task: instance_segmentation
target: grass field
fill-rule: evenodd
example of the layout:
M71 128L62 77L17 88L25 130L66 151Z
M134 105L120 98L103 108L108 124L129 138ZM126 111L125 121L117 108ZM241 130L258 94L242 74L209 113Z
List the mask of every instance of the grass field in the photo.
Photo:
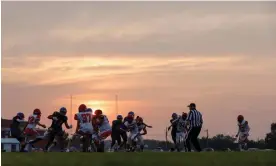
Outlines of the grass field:
M145 153L104 153L100 154L96 153L46 153L40 152L42 153L2 153L2 166L121 166L125 165L130 166L276 166L276 152L229 152L189 153L155 153L151 152Z

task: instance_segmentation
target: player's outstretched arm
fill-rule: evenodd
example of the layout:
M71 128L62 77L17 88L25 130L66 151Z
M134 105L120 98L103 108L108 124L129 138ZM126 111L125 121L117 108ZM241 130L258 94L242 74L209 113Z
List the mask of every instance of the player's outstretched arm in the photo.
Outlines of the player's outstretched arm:
M53 115L50 115L46 118L50 119L53 119Z
M143 128L143 133L139 134L142 135L146 135L147 133L147 132L146 128Z
M77 121L77 125L75 133L77 133L80 127L80 123L81 122Z
M39 122L38 121L37 125L42 127L45 128L46 128L46 125L42 124Z
M127 128L123 123L120 127L120 130L126 132L127 132Z
M17 118L16 121L20 123L25 121L23 120L25 119L20 120L22 119Z
M236 136L237 138L240 132L240 129L238 129L238 132L237 132Z
M144 123L145 126L149 128L152 128L152 126L150 126Z
M73 128L72 127L72 125L69 126L67 121L64 123L66 128L69 129Z

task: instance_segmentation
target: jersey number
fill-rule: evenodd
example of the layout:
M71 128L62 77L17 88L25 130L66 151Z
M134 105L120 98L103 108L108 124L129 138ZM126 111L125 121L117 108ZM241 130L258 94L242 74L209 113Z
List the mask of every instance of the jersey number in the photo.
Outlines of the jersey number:
M34 123L35 118L32 116L30 118L29 116L28 123L30 124Z
M91 114L81 114L84 124L85 123L91 122Z

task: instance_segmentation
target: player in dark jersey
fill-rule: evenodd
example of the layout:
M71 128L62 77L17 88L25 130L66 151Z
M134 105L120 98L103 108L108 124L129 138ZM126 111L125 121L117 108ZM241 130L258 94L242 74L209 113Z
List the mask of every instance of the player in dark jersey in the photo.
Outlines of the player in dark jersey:
M112 141L110 149L110 151L113 151L113 148L117 140L117 143L120 147L121 143L121 132L120 128L123 122L123 118L122 115L118 115L116 121L115 119L112 123L112 133L111 135ZM115 151L117 150L116 148Z
M49 147L53 142L56 136L57 137L58 137L59 144L62 151L64 150L64 146L63 141L64 131L62 130L62 126L64 123L67 129L71 129L72 127L72 125L69 126L67 121L68 119L66 115L67 111L68 110L64 107L63 107L61 108L60 108L59 112L55 112L51 115L47 116L49 117L47 118L52 120L52 123L45 135L45 136L48 140L48 142L45 147L45 151L47 151Z
M172 127L171 133L172 139L174 143L175 147L173 148L176 148L176 140L177 126L178 115L175 113L172 114L172 119L170 121L171 124L168 128L168 132Z
M21 148L20 151L23 151L25 146L24 140L24 136L23 136L21 128L20 130L20 125L23 121L24 123L24 118L25 118L24 114L21 112L20 112L14 117L13 118L11 126L10 124L10 129L11 135L12 137L17 139L21 144Z

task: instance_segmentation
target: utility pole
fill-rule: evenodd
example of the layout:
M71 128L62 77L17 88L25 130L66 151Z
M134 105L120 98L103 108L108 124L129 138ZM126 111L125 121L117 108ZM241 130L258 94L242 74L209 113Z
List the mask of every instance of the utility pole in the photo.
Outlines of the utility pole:
M168 128L166 126L165 131L165 135L166 145L166 149L168 149L168 137L167 139L168 133Z
M73 124L73 120L72 122L73 118L73 99L75 99L71 93L70 95L70 122L72 126ZM73 129L70 129L71 135L73 133Z
M209 147L208 143L209 137L209 133L207 128L205 131L207 135L206 146L207 149Z
M71 93L70 98L70 111L71 119L70 117L71 122L70 122L72 125L72 115L73 117L72 113L73 115L72 110L72 104L73 100L72 102L73 98ZM71 131L72 133L72 128Z

